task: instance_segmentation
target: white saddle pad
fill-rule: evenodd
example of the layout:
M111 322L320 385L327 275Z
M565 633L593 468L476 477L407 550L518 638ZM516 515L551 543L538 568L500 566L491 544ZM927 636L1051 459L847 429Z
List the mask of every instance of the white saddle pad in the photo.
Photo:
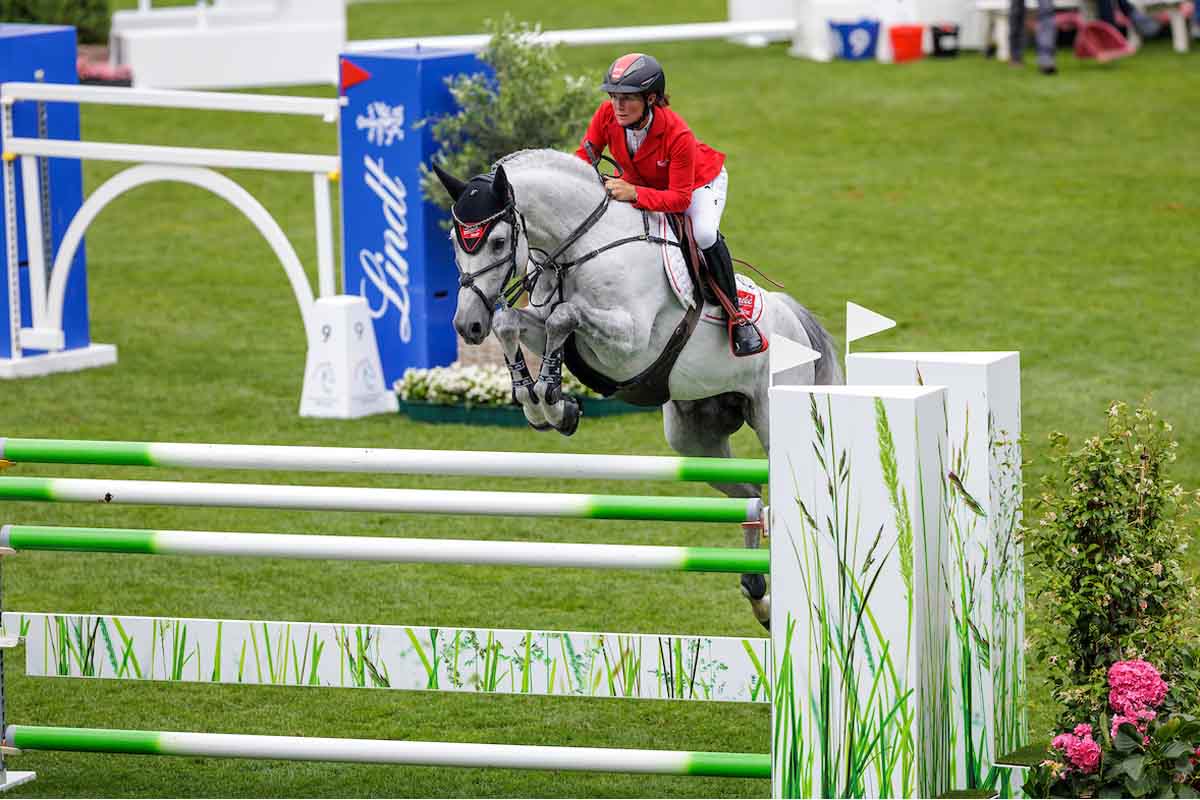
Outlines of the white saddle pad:
M663 265L668 281L681 305L687 310L693 307L693 283L680 248L660 244ZM765 299L763 290L749 277L739 274L736 278L739 306L751 321L756 323L761 319ZM678 242L664 214L655 212L650 215L650 225L652 233L671 242ZM711 324L725 325L723 311L717 306L706 304L701 319Z

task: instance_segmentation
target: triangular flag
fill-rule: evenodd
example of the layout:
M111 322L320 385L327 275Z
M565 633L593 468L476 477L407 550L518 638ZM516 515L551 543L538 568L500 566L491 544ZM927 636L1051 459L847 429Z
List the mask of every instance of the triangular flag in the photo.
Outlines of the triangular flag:
M350 88L368 80L372 77L369 72L345 58L340 58L340 91L343 95Z
M807 365L821 357L820 353L795 341L777 334L771 338L771 346L769 350L769 368L772 386L779 385L788 385L798 381L798 375L788 374L793 370Z
M847 302L846 327L846 351L849 355L851 342L889 329L897 326L895 321L852 302Z

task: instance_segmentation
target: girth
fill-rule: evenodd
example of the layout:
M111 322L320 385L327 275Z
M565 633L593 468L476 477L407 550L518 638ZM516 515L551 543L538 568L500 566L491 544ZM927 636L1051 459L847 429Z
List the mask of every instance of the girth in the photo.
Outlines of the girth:
M687 242L686 247L681 247L693 284L693 303L674 330L664 349L651 365L634 377L622 382L615 381L586 364L578 350L573 332L564 343L564 360L569 370L587 387L606 397L612 397L637 406L662 406L670 399L669 378L677 359L696 328L704 306L699 271L700 260L691 232L691 222L683 215L667 215L680 242Z

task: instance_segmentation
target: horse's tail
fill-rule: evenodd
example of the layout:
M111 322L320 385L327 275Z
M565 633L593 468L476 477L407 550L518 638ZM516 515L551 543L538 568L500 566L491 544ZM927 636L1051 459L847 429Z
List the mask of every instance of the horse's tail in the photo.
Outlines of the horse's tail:
M816 385L844 384L845 379L838 351L829 332L806 307L785 293L780 291L779 295L796 316L807 334L811 347L822 355L816 363L814 381Z

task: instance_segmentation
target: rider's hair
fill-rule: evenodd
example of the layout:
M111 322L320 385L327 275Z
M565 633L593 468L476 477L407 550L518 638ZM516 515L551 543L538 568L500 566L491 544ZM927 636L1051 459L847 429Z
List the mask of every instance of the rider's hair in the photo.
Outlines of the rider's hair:
M666 107L670 105L670 101L669 94L658 95L655 99L654 105L657 107Z

